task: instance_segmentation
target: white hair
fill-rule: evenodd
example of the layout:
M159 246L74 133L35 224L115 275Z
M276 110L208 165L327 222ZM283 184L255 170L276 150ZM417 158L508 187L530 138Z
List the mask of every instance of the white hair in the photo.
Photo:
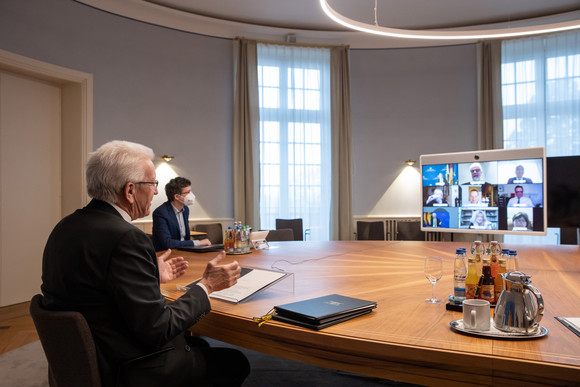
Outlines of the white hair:
M481 164L479 162L475 162L471 164L469 168L469 170L470 170L475 167L478 167L481 171L482 167Z
M154 154L152 149L143 145L126 141L112 141L103 145L89 155L90 157L87 165L86 176L88 193L90 197L105 201L112 203L117 203L119 196L128 182L135 182L143 180L145 173L144 160L153 160Z

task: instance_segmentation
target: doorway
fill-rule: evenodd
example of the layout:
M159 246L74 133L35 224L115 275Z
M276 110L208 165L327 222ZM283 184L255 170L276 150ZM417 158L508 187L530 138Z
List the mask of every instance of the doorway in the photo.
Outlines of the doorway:
M92 147L92 75L48 64L0 50L0 306L29 301L32 296L40 291L42 254L48 235L56 223L64 216L87 203L84 168L88 154Z

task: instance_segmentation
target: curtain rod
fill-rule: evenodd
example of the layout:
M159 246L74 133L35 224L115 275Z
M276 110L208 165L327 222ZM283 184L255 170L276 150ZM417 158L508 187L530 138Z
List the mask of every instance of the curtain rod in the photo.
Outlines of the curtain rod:
M349 45L329 45L319 44L297 43L285 42L254 39L243 37L236 36L234 40L241 40L243 39L248 40L252 40L262 44L270 44L288 46L302 47L319 48L327 48L344 47L349 48Z

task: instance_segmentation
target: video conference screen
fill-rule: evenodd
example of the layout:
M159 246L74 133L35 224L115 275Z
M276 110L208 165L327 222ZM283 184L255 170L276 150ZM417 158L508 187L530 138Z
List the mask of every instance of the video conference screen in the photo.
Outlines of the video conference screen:
M546 235L547 226L546 207L546 161L544 148L524 148L518 149L464 152L428 155L422 155L420 165L422 177L422 230L475 233L486 233Z

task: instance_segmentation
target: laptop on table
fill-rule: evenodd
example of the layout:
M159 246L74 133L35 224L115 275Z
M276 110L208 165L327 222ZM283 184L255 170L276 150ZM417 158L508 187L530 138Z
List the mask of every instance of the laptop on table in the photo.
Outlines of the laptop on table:
M209 246L199 246L183 247L179 247L178 250L200 253L207 252L215 252L224 250L224 245L222 244L213 244Z

